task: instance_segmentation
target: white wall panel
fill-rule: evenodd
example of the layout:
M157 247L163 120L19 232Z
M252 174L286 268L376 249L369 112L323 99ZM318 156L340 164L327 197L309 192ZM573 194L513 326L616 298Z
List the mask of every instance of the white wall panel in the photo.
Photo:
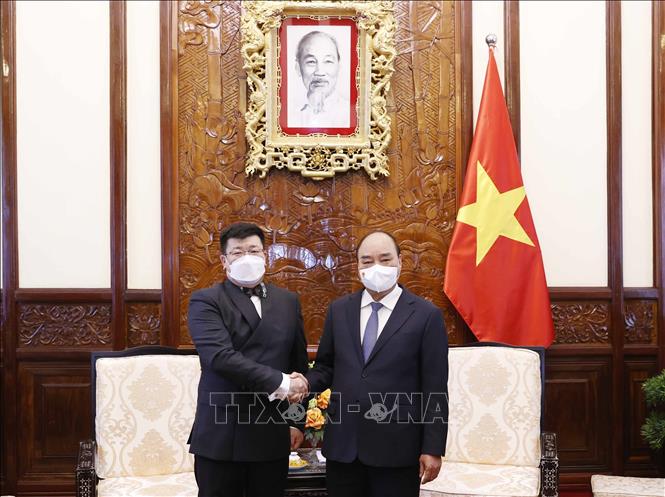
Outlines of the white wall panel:
M521 153L523 176L542 250L548 286L607 286L607 226L606 61L605 2L541 2L521 1L520 6L521 97Z
M109 151L109 2L27 2L16 2L17 183L19 280L20 287L110 287L110 176Z
M133 1L126 4L127 33L127 255L128 289L161 289L161 244L160 149L160 68L159 35L159 1Z
M651 38L652 33L651 24L651 1L621 1L622 62L622 176L623 268L624 286L653 286L653 206L652 183L651 79L651 59L652 55Z

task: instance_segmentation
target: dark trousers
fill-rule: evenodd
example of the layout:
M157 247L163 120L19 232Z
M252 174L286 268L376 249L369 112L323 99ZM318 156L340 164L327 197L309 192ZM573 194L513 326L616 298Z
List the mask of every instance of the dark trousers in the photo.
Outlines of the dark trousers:
M357 460L352 463L343 463L327 460L326 464L328 497L418 497L420 485L419 472L419 465L399 468L385 467L374 467L365 465Z
M273 461L251 462L240 462L212 460L195 454L195 476L199 490L198 497L283 497L288 473L288 457Z

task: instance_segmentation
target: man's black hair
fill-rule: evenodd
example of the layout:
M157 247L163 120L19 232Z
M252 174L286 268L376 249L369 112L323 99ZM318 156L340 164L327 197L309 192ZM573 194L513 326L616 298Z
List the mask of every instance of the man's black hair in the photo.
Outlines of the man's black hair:
M227 243L230 238L243 239L256 235L260 238L262 245L265 245L265 236L260 227L252 223L242 222L238 222L230 225L223 230L220 234L220 246L222 254L226 254Z
M394 236L384 231L380 230L376 230L366 234L362 237L360 241L357 245L356 252L356 258L358 258L358 252L360 247L367 237L374 234L378 233L382 233L388 236L393 241L396 251L397 256L401 255L400 254L400 248L398 243Z

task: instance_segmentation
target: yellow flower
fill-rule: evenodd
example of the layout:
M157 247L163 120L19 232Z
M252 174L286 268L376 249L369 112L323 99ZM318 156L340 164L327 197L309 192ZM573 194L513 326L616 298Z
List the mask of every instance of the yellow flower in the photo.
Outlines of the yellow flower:
M307 417L305 427L310 428L317 430L321 429L325 422L325 418L322 413L320 409L315 407L307 411Z
M321 409L326 409L329 405L330 398L331 394L331 390L330 389L326 389L326 390L317 396L317 406Z

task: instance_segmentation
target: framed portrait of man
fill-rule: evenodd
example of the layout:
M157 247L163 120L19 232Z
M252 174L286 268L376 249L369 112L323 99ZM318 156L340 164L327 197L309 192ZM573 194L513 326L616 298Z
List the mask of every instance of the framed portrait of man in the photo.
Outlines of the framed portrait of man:
M357 75L358 69L358 27L352 19L329 19L324 22L290 17L284 20L280 29L280 53L279 64L282 77L279 95L279 126L286 135L308 135L316 133L331 135L349 136L356 132L358 121L359 88Z
M285 168L319 180L350 169L365 169L372 178L388 174L386 150L390 139L390 118L385 108L390 76L393 72L395 24L392 1L361 2L357 1L324 2L274 1L256 1L246 0L243 4L242 28L244 65L248 75L248 108L246 114L246 135L248 142L247 174L259 173L262 177L272 167Z

